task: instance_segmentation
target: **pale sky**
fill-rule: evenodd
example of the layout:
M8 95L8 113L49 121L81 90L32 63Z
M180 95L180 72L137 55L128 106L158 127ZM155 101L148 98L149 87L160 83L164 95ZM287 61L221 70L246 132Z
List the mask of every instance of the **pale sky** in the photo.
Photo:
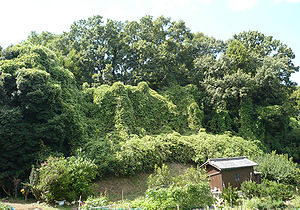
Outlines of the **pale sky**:
M81 19L85 19L94 15L101 15L105 19L110 18L110 19L123 21L128 20L137 20L146 15L151 15L155 18L162 16L169 17L173 20L183 20L192 32L202 32L208 36L212 36L218 39L227 40L237 33L250 30L258 30L266 35L270 35L291 47L296 56L293 64L300 65L300 0L0 0L0 46L5 47L11 44L15 44L27 38L31 31L35 31L40 34L43 31L49 31L55 33L60 33L63 31L67 31L73 22ZM296 82L300 85L300 73L292 74L292 80Z

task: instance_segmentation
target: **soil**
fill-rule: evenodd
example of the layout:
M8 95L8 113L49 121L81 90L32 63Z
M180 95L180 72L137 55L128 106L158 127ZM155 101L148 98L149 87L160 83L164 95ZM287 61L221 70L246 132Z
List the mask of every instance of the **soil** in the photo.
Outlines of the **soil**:
M14 200L4 201L3 200L0 202L7 204L11 206L16 210L57 210L61 209L68 210L76 210L77 208L73 206L55 207L47 206L46 204L30 203L26 203L23 201L12 201Z

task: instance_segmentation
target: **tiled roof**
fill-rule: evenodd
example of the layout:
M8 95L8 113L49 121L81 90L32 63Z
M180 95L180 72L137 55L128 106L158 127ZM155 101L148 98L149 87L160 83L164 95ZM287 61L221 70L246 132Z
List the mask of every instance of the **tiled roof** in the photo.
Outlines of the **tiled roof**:
M201 167L208 164L211 165L220 170L226 169L241 168L248 167L257 166L258 164L250 160L245 157L231 157L229 158L224 158L212 159L208 159Z

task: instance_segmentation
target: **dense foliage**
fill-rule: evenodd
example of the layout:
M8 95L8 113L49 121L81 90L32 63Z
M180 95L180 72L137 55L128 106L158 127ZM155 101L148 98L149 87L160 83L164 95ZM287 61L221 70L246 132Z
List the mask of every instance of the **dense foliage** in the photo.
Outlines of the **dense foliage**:
M251 209L260 209L264 210L273 209L287 209L287 205L281 200L274 200L270 197L260 198L255 197L250 200L247 201L247 207L249 207ZM293 205L291 208L295 208Z
M106 208L103 206L108 206L108 200L106 196L103 195L99 195L101 196L94 198L96 197L91 197L89 198L85 201L81 203L81 205L80 209L85 210L89 210L93 208L94 207L99 207Z
M51 51L44 47L27 44L18 45L6 49L0 62L0 90L1 94L0 103L0 146L1 150L0 155L0 178L5 186L8 182L4 180L14 177L23 177L30 172L31 165L37 160L41 161L50 153L62 153L69 154L76 141L80 141L83 137L83 127L79 119L82 114L77 110L80 105L80 95L76 86L73 74L59 65L56 57Z
M247 202L247 206L251 208L266 209L274 209L287 207L285 201L290 200L294 197L297 193L294 187L293 186L281 183L278 183L274 181L270 181L266 179L264 179L262 183L258 184L254 182L250 182L246 181L247 182L242 183L241 188L242 192L243 192L245 197L249 199Z
M283 183L296 185L300 186L300 170L297 166L297 164L292 161L292 158L288 158L288 156L286 155L278 155L274 152L270 153L272 154L265 154L257 158L256 160L259 165L255 169L261 172L262 172L262 177L266 179L276 181L280 183Z
M237 192L237 188L233 188L230 184L230 182L228 186L229 187L224 188L222 192L221 197L225 202L225 206L226 204L232 207L238 204L239 198L239 196Z
M95 161L98 166L99 174L112 173L119 175L125 175L134 174L140 171L145 171L153 169L154 165L162 163L167 161L171 162L192 163L200 164L204 162L209 158L216 158L238 156L243 156L254 157L263 154L258 141L248 141L240 137L231 136L230 134L216 135L208 134L204 132L200 132L197 134L185 136L175 132L175 133L156 135L140 137L136 135L132 135L127 138L119 140L112 137L109 139L107 138L101 141L95 141L88 144L86 151L87 156Z
M156 167L153 175L148 178L148 189L146 195L144 199L139 199L132 202L131 207L137 208L156 209L174 209L178 208L189 209L210 206L213 202L210 192L209 182L207 178L206 172L199 169L191 168L187 169L184 175L181 175L177 177L171 177L166 165L162 165L162 168Z
M31 176L33 177L28 185L32 193L33 193L37 200L41 201L45 201L48 203L55 203L55 201L60 201L64 200L73 201L79 199L79 196L83 198L90 194L90 190L89 185L96 176L96 172L97 166L93 162L88 159L82 157L78 157L72 156L68 158L61 157L59 158L50 156L46 161L42 163L40 168L36 169L33 168Z
M152 169L154 165L169 161L202 164L207 158L237 156L260 156L264 152L275 150L279 153L286 153L299 163L299 133L300 129L299 106L300 102L299 89L290 79L291 74L300 68L293 64L294 54L290 48L274 38L255 31L243 32L226 41L217 40L200 33L194 33L181 21L172 21L168 18L162 17L154 19L150 16L146 16L137 21L122 22L111 20L104 21L101 15L74 22L68 31L58 35L47 32L39 34L33 32L25 42L0 50L0 188L9 195L15 179L27 179L32 164L39 163L50 155L63 154L68 157L81 147L89 158L95 160L100 176L111 174L125 175Z
M295 99L290 97L296 85L290 81L291 73L298 71L299 67L293 65L294 54L290 48L274 38L255 31L244 32L233 36L233 38L225 42L208 37L201 33L192 33L185 25L183 21L176 22L164 17L154 19L149 16L145 16L139 21L128 21L124 23L111 20L104 21L101 16L95 16L88 19L75 22L71 27L69 32L59 35L44 32L40 35L33 32L27 41L48 47L56 53L62 65L74 74L78 87L85 82L96 87L103 84L112 84L117 81L127 84L136 85L143 80L153 89L160 92L165 89L177 106L185 103L176 104L176 100L181 98L166 89L175 85L184 86L188 84L194 84L197 88L196 102L200 109L201 113L197 115L200 120L195 125L205 127L209 132L218 133L229 131L248 139L258 139L264 142L267 149L289 154L299 161L299 141L297 133L299 126L295 128L295 123L291 123L290 117L299 114L299 107L295 106ZM186 112L194 112L194 104Z
M276 181L272 181L265 179L264 179L262 183L258 184L254 182L249 182L247 181L243 183L242 182L241 189L245 195L246 198L261 197L269 197L273 199L274 200L280 200L284 201L289 200L295 195L295 191L294 193L295 188L293 186L275 182Z

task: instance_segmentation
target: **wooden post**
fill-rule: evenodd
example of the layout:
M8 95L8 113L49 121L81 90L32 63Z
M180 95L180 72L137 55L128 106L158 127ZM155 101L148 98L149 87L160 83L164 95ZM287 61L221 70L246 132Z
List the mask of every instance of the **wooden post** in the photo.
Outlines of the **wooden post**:
M122 190L122 203L123 201L123 188Z
M17 198L18 191L18 187L21 181L21 179L16 179L18 178L13 177L14 191L15 198Z

